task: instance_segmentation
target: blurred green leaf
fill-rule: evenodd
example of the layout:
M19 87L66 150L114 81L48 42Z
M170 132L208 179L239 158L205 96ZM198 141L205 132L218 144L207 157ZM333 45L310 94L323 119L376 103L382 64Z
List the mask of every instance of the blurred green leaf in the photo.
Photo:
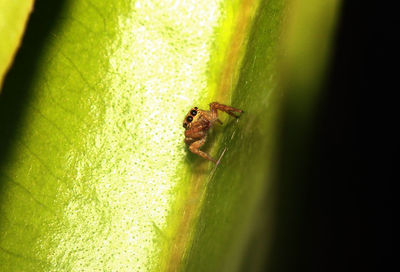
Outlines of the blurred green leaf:
M0 92L3 81L5 75L8 69L11 64L13 59L16 52L19 47L22 36L24 32L26 23L30 13L31 13L34 1L32 0L14 1L0 0L0 70Z
M4 94L0 101L1 119L12 132L1 135L6 151L0 167L0 263L4 271L237 271L242 264L260 204L271 186L279 110L283 93L280 63L283 48L288 52L283 34L288 27L283 23L294 14L289 12L290 4L281 0L260 1L254 0L232 1L222 0L175 2L160 1L110 2L67 1L61 6L49 34L44 36L34 65L27 85L21 85L27 69L24 60L18 61L5 82ZM214 128L204 149L222 161L218 166L189 153L183 142L182 118L194 104L205 109L214 100L243 109L245 113L238 121L221 114L224 125ZM37 17L33 18L28 32L38 25L47 23L45 18L39 19L41 10L38 5ZM25 101L9 98L10 93L29 89ZM7 118L15 113L15 100L21 105L21 117L11 121Z

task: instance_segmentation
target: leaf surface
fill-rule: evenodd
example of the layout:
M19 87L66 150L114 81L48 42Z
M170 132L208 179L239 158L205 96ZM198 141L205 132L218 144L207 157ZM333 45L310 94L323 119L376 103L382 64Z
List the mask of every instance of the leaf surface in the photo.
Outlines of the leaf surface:
M234 1L220 0L198 1L73 1L68 0L60 3L41 1L36 6L21 50L4 84L4 92L0 98L0 123L5 132L0 135L0 263L4 271L233 271L240 267L253 228L257 208L271 185L279 110L283 91L279 66L288 5L281 0L260 1L254 0ZM183 117L193 105L206 110L213 100L245 110L239 120L220 114L224 125L213 128L203 149L221 161L217 166L188 152L183 141Z
M31 13L34 1L30 0L14 1L0 0L0 70L0 92L1 90L2 84L6 73L9 68L18 49L25 29L26 23L30 14Z

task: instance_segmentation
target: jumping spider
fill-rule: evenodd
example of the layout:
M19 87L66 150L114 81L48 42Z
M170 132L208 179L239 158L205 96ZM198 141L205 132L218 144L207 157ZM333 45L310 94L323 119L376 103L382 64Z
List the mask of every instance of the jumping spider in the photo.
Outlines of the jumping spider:
M208 131L213 125L216 122L222 123L218 118L217 109L224 112L236 118L240 117L232 112L242 113L242 110L218 103L219 102L210 103L210 111L201 110L196 107L192 108L186 116L184 120L183 126L186 130L185 131L185 143L188 145L191 152L200 156L215 163L218 162L208 154L200 150L200 147L203 146L206 140Z

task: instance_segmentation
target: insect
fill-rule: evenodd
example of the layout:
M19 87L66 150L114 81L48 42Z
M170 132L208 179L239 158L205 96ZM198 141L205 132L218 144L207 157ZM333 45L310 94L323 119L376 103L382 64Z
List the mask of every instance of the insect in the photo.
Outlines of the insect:
M185 128L185 143L189 146L189 150L193 153L198 155L212 162L216 163L218 162L208 154L200 150L206 141L207 135L208 130L213 126L215 122L222 123L218 118L218 110L225 112L230 115L236 118L239 118L239 116L233 113L235 112L240 114L244 112L239 109L224 105L217 102L213 102L209 104L210 110L208 111L199 109L196 107L192 108L186 116L183 123L183 127Z

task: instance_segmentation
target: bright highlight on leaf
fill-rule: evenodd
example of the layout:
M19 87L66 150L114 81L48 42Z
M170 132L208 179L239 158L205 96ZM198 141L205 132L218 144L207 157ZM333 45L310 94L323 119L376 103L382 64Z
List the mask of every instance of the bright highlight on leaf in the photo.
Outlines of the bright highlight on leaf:
M70 200L64 215L68 222L75 222L76 229L69 226L57 233L59 241L73 233L81 233L79 239L72 237L59 244L56 250L57 254L50 257L51 261L56 260L70 250L73 259L82 259L80 263L72 263L74 270L88 269L93 270L103 265L104 260L111 254L115 256L104 263L106 270L120 271L146 267L150 269L154 265L162 245L158 231L166 229L167 215L171 213L169 205L173 204L180 189L179 185L187 180L188 167L185 163L185 153L181 124L185 109L194 103L207 102L211 92L205 92L207 79L206 72L216 28L223 14L219 6L223 1L210 1L205 7L203 2L193 1L172 4L162 1L146 1L135 1L130 12L120 16L114 30L118 35L106 45L106 55L109 65L102 71L103 75L97 84L106 86L103 90L104 109L101 122L84 138L84 149L77 151L73 150L67 155L71 163L68 168L76 168L76 177L72 177L73 183L90 188L94 191L96 201ZM93 225L93 220L83 223L85 218L94 218L98 217L98 208L106 218L98 218L98 224ZM100 167L89 167L93 162L100 163ZM97 250L92 252L93 242L87 241L95 241ZM73 64L82 75L78 64ZM82 233L82 229L92 230ZM95 259L91 258L90 254L95 254ZM76 166L73 162L80 162Z

